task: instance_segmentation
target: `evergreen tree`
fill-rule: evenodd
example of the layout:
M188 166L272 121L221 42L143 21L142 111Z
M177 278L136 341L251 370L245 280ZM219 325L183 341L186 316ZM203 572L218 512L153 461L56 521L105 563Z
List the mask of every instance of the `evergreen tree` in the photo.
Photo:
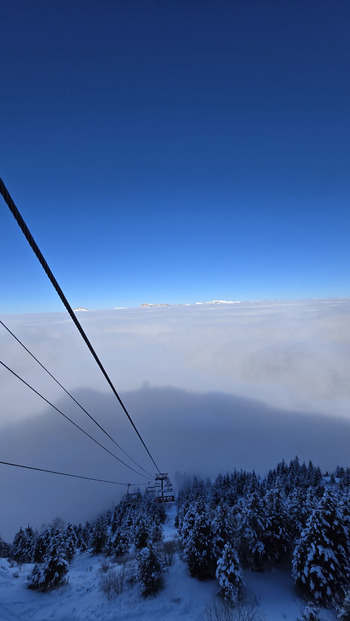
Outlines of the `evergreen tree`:
M350 590L348 590L345 594L344 601L343 599L342 605L339 611L338 618L337 616L338 621L350 621Z
M186 510L181 521L179 524L179 532L181 540L185 547L190 536L196 520L198 513L198 504L193 502L188 506L187 512Z
M100 516L93 525L91 529L90 540L90 544L93 554L98 554L102 553L104 549L107 542L107 526L106 521L104 516Z
M121 525L111 536L109 546L109 552L117 557L117 558L123 555L128 551L129 545L129 539L126 529L125 531Z
M65 536L65 541L66 557L68 562L70 563L74 557L76 552L77 544L77 538L75 530L72 524L70 523L69 523L66 529Z
M350 549L350 494L348 490L346 493L341 494L339 499L338 506L340 512L342 524L343 524L346 535L348 548Z
M48 548L47 553L42 563L37 563L27 579L27 585L29 589L37 589L41 591L46 591L66 584L67 580L68 567L69 567L61 541L57 535L53 535L51 542Z
M141 517L137 522L134 528L133 540L136 550L140 550L144 548L148 545L150 537L150 525L145 517Z
M225 543L222 554L217 563L216 575L219 585L218 593L228 602L233 603L236 601L243 586L241 570L240 567L237 552L229 543Z
M212 522L213 540L213 549L216 560L220 557L224 548L225 544L233 540L233 525L232 516L226 503L222 501L216 508Z
M243 505L241 517L239 525L239 549L240 557L245 564L256 571L262 571L264 560L266 556L266 552L264 542L264 536L266 525L263 503L257 491L249 495Z
M184 558L187 563L189 570L191 576L196 577L202 580L215 577L216 566L216 562L214 546L214 534L212 528L211 519L204 509L204 505L202 505L202 509L197 515L194 522L192 530L186 540L184 551Z
M315 467L310 460L309 463L308 468L308 472L307 479L309 487L310 485L315 487L319 486L322 482L322 475L321 471L319 467Z
M87 550L88 544L89 536L86 531L86 526L84 529L80 523L78 526L74 525L74 529L76 540L76 549L81 551L82 552Z
M275 488L267 491L265 498L265 530L263 538L267 557L273 560L280 561L287 554L290 549L290 528L289 517L286 510L285 501L279 489Z
M291 484L291 470L293 470L292 461L288 468L286 463L283 458L283 460L277 466L275 470L276 475L276 479L277 477L282 490L283 488L286 492Z
M5 558L9 556L10 554L11 548L10 544L6 543L4 539L0 536L0 558Z
M47 552L49 544L50 544L51 540L50 534L48 530L46 530L37 537L35 544L34 552L32 560L36 563L42 563Z
M159 525L164 524L167 515L166 512L165 507L163 503L156 503L152 500L152 510L154 519L156 520Z
M153 544L161 542L163 537L163 533L161 525L155 521L154 523L150 525L149 530L149 538L151 543Z
M346 584L348 578L347 574L349 565L349 549L345 530L340 517L336 501L327 491L320 502L319 506L312 514L295 548L293 559L293 574L297 587L314 602L327 604L338 597L342 591L342 587Z
M224 477L220 474L219 474L216 479L212 487L211 494L211 502L214 506L219 504L220 502L222 503L225 499L226 495L226 491L224 483Z
M91 537L92 525L88 522L86 522L84 526L85 527L81 527L80 536L80 548L83 552L89 548Z
M162 586L162 574L163 568L160 558L153 548L152 546L143 548L139 553L137 560L137 571L138 579L141 584L141 593L143 597L155 596Z
M317 606L313 603L309 602L306 606L303 612L301 619L296 620L298 621L319 621L319 610Z
M24 530L21 528L16 534L13 541L12 547L12 551L11 555L13 560L20 564L25 563L29 563L33 560L36 538L36 536L32 528L29 526Z
M312 511L308 505L306 499L306 489L297 487L292 490L286 504L289 518L290 529L290 533L292 541L299 539L301 533L304 529Z

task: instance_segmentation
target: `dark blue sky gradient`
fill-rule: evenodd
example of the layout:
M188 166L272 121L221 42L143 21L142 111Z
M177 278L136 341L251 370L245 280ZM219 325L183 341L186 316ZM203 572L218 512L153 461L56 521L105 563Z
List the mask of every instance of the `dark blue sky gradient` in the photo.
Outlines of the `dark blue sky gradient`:
M350 6L348 2L191 1L15 1L3 0L0 7L2 30L0 43L2 136L1 141L1 175L73 306L101 307L130 306L146 302L194 302L198 300L349 296L350 100ZM61 309L60 303L3 204L0 211L1 286L0 312Z

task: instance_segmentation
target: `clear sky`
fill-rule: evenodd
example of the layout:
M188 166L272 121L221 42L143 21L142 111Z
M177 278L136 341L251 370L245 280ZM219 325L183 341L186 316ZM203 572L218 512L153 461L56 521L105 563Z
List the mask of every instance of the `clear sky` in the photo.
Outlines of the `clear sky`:
M350 224L350 5L348 0L339 1L165 0L2 0L0 5L1 131L0 174L72 305L93 308L139 305L144 302L191 302L215 299L256 299L349 296L350 250L349 236ZM0 205L0 313L60 310L62 305L1 198Z

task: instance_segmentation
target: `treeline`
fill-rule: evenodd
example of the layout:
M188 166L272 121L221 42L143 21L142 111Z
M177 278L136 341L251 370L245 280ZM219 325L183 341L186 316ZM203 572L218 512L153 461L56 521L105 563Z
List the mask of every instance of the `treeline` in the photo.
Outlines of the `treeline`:
M297 592L309 601L319 605L350 606L350 472L339 467L333 475L322 476L321 471L310 462L307 466L296 458L287 464L283 461L263 479L252 473L240 471L218 476L214 483L195 479L179 492L178 503L177 526L183 549L183 557L188 566L189 574L200 579L217 578L222 597L230 602L235 602L243 587L242 568L260 571L283 564L289 564L295 583ZM339 618L350 619L350 607L347 615Z
M161 588L165 566L172 564L175 548L181 555L191 576L200 580L216 579L220 596L229 603L238 602L244 589L242 569L261 571L273 567L290 566L297 592L310 603L302 619L318 619L313 604L337 607L339 621L350 621L350 469L339 468L333 473L324 475L310 461L307 465L296 458L287 464L284 460L263 479L253 472L239 471L219 476L213 481L195 478L185 484L178 494L176 524L179 542L163 542L162 525L166 516L164 505L155 502L149 496L139 497L135 504L122 502L111 511L104 512L93 522L82 525L64 524L58 520L49 527L37 531L29 527L20 529L10 545L0 539L0 555L20 564L34 563L27 582L28 588L44 591L66 583L71 561L78 552L87 552L93 555L103 555L112 562L112 570L106 563L106 593L118 592L117 577L112 582L114 567L127 567L128 580L132 585L139 581L142 596L154 595Z
M146 596L155 593L161 587L164 562L156 548L162 539L162 525L166 516L164 506L145 496L133 505L121 503L113 510L102 513L95 521L84 526L70 524L66 527L58 520L56 525L37 531L29 526L17 532L11 545L1 542L2 550L1 555L20 565L26 563L33 563L34 567L27 580L28 588L44 591L63 585L67 582L69 565L77 552L88 552L93 555L102 554L115 560L125 557L131 547L137 562L132 573L131 581L140 581L142 595Z

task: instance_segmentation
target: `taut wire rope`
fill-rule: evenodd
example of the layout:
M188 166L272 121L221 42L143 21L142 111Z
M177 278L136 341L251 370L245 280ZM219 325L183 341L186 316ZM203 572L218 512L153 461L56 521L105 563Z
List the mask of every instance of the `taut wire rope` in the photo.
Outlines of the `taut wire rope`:
M99 423L95 419L74 397L54 376L40 361L5 324L1 319L0 323L9 333L22 347L45 371L58 385L81 409L103 432L132 462L139 468L144 471L147 475L152 476L148 472L129 455Z
M62 472L53 470L36 467L20 464L4 461L0 460L0 464L19 468L31 470L63 476L74 478L83 479L91 481L107 483L111 484L127 486L132 485L141 485L137 484L124 483L108 480L91 477Z
M0 177L0 192L25 237L56 291L75 325L99 367L111 389L140 440L156 469L160 473L159 469L127 409L113 384L87 336L62 290L54 276L38 246L35 241L19 211L9 193L2 179Z
M80 426L47 399L39 392L2 361L0 361L0 364L25 385L61 415L95 443L125 466L140 476L147 478L144 474L138 472L128 464L122 460L111 451L103 445Z

